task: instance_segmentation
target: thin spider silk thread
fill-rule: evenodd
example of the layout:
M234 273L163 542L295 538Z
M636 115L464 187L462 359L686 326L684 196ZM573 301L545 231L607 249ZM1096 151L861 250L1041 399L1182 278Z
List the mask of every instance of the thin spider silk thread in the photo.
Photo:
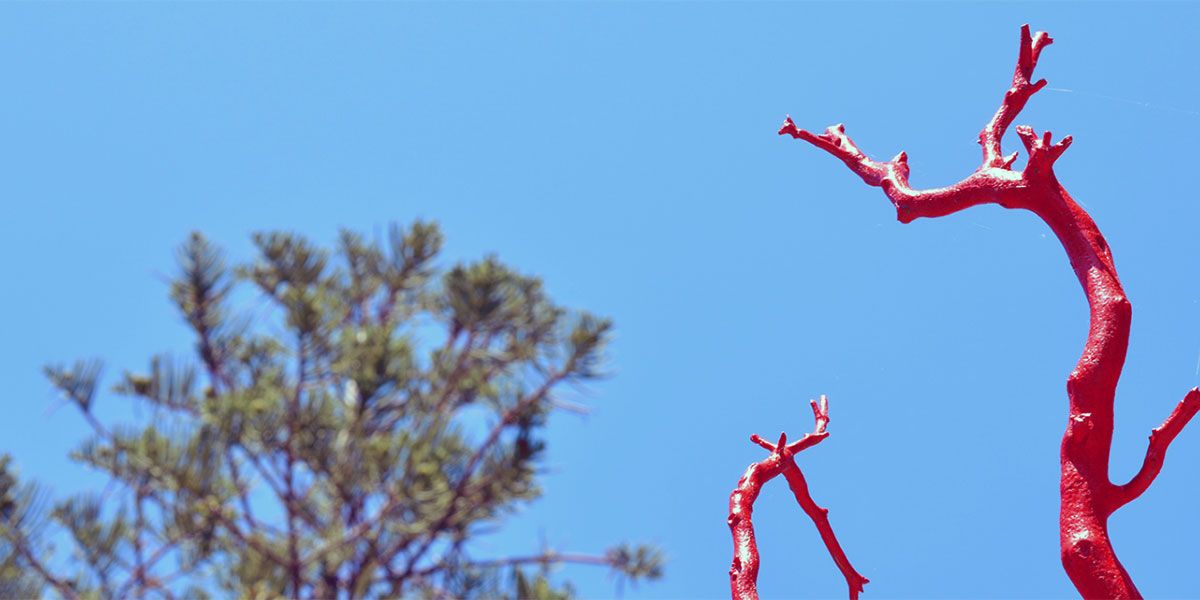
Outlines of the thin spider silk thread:
M1200 116L1200 111L1193 110L1161 104L1155 104L1135 99L1108 95L1065 88L1053 87L1046 87L1045 90L1062 93L1069 93L1087 96L1141 106L1149 109L1164 110L1192 116Z

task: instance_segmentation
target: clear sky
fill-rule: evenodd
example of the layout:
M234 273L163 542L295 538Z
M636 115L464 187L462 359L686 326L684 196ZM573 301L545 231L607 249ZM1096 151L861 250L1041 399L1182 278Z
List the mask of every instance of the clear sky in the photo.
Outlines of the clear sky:
M785 113L810 130L842 121L864 150L882 159L907 149L915 186L951 184L979 165L976 135L1009 83L1023 21L1054 36L1037 72L1051 81L1017 121L1076 138L1057 168L1061 182L1092 212L1111 244L1135 314L1129 359L1118 395L1114 479L1130 477L1141 459L1147 434L1200 377L1200 257L1193 149L1200 132L1198 4L1169 4L595 3L128 3L10 3L0 6L0 274L0 369L5 391L0 446L59 494L89 488L98 480L64 458L86 429L70 409L56 410L40 365L80 357L105 357L111 374L141 367L155 351L187 352L191 342L165 296L175 246L194 228L246 259L252 230L291 228L329 242L339 226L370 230L424 216L444 224L450 261L491 253L544 279L557 300L616 319L611 379L590 389L591 417L563 415L552 420L546 495L477 551L482 555L536 550L541 537L563 549L594 552L623 539L660 543L670 560L665 581L625 591L625 598L726 598L731 544L725 520L729 492L747 464L764 456L747 435L802 434L812 426L807 398L831 396L831 438L802 456L800 463L856 568L872 580L864 597L1065 597L1073 593L1057 559L1058 444L1066 416L1065 381L1087 332L1086 304L1057 241L1033 215L989 207L901 226L884 196L812 146L774 135ZM1145 496L1117 513L1110 524L1118 554L1148 597L1200 597L1194 570L1200 555L1200 430L1195 423L1172 447L1163 473ZM844 582L781 480L766 488L756 513L762 556L761 591L766 598L844 596ZM616 589L601 570L568 568L585 597L612 596Z

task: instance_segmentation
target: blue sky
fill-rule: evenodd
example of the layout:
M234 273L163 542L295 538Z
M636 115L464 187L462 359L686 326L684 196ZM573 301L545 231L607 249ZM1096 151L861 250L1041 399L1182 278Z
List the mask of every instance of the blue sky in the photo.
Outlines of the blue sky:
M810 429L808 397L831 396L831 438L802 456L800 463L856 568L872 580L865 597L1068 597L1057 549L1057 446L1066 415L1065 381L1086 334L1086 306L1058 242L1033 215L984 206L946 218L899 225L886 199L825 154L774 133L786 113L811 130L841 121L865 151L881 158L908 151L914 186L951 184L978 166L976 136L1009 83L1023 21L1054 36L1037 72L1050 80L1017 121L1076 138L1056 171L1107 234L1135 311L1129 359L1118 395L1113 478L1126 479L1140 462L1146 435L1200 377L1200 272L1195 231L1200 215L1190 164L1200 129L1198 4L798 3L131 3L16 3L0 6L0 160L1 370L5 391L0 447L60 494L97 483L64 457L86 430L72 410L55 410L40 365L87 356L105 357L110 373L139 368L155 351L187 352L191 342L165 296L175 246L196 228L245 259L252 230L293 229L328 242L341 225L369 231L420 217L440 220L448 237L447 262L490 253L542 277L557 300L615 318L611 379L589 390L593 415L553 418L545 498L521 513L479 553L534 550L542 538L564 549L594 552L623 539L656 542L670 557L665 581L625 591L625 598L725 597L731 548L725 515L729 492L747 464L763 455L746 437ZM1147 494L1111 519L1113 543L1143 593L1156 597L1200 596L1192 571L1200 556L1200 433L1193 424L1173 445L1163 473ZM763 597L840 597L845 586L811 525L777 481L758 503ZM586 597L611 596L616 589L602 571L565 569Z

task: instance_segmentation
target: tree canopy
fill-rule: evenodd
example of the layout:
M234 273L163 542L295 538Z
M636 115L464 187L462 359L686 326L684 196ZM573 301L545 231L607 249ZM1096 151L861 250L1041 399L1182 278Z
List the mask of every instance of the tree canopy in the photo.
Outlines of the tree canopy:
M196 232L181 246L169 296L196 339L191 357L156 354L143 372L122 372L104 393L99 360L48 366L45 375L94 430L70 458L111 478L106 489L53 502L35 484L20 482L8 456L0 460L0 597L30 596L48 586L64 597L301 597L308 598L417 597L570 597L570 585L553 583L546 570L565 561L608 566L622 580L654 579L661 575L662 555L652 547L620 544L598 554L573 554L542 546L499 557L479 554L472 540L542 494L538 482L548 413L557 407L578 408L560 400L563 391L601 377L610 320L559 306L549 298L538 278L522 274L492 257L439 269L442 234L435 224L417 221L378 240L342 230L335 250L323 249L299 234L278 232L255 234L256 258L232 267L218 247ZM111 394L151 407L142 420L104 424L93 408ZM70 557L52 551L53 541L70 539Z

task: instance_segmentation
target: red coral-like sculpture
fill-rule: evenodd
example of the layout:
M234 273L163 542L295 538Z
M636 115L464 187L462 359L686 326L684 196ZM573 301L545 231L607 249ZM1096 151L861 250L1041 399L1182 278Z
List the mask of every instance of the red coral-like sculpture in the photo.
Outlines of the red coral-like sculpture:
M807 482L793 459L795 454L821 442L829 435L826 430L829 420L827 398L823 394L819 402L811 401L815 422L814 431L796 442L788 443L786 433L781 433L778 443L772 444L754 434L750 439L771 453L768 458L750 465L730 497L728 523L733 537L734 553L730 576L733 600L757 600L758 596L756 587L759 559L752 522L753 505L765 483L779 475L783 474L799 505L813 521L836 564L846 578L851 600L856 599L869 580L854 570L836 538L827 518L828 510L817 505L809 493Z
M906 223L920 217L941 217L985 202L1029 210L1046 222L1063 244L1090 306L1090 331L1081 357L1068 378L1069 417L1061 448L1061 485L1060 534L1062 566L1084 598L1137 598L1141 596L1115 554L1108 535L1107 520L1114 511L1141 495L1160 472L1168 445L1200 408L1200 389L1190 390L1160 426L1152 431L1143 466L1130 482L1119 486L1109 480L1109 462L1114 423L1114 394L1126 355L1132 309L1117 276L1110 249L1091 217L1075 202L1057 180L1052 166L1072 142L1070 135L1052 145L1050 131L1038 137L1030 127L1018 126L1016 130L1030 156L1023 172L1011 169L1017 153L1004 157L1001 152L1001 137L1031 96L1046 84L1045 80L1030 82L1041 51L1053 41L1044 31L1031 36L1027 24L1021 28L1020 51L1012 83L995 115L978 136L984 152L982 164L972 175L949 187L919 191L910 187L907 159L903 151L891 161L879 162L867 157L846 134L839 123L818 136L797 127L789 117L778 133L803 139L841 160L868 185L881 187L897 210L898 220Z

